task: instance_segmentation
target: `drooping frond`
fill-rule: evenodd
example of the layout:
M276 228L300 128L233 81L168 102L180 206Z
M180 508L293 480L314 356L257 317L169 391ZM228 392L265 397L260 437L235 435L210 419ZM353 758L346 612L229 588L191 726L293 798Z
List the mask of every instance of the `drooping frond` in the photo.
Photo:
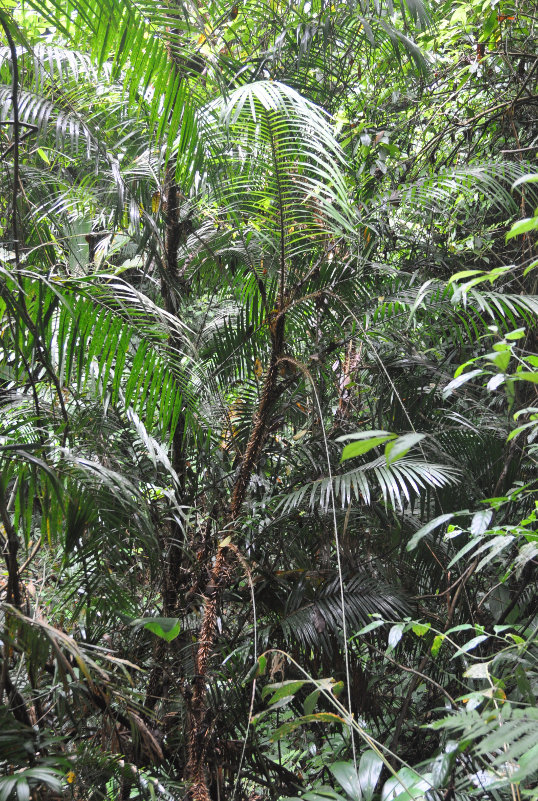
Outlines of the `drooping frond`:
M470 336L478 336L494 323L503 328L517 324L518 318L530 324L535 320L538 313L538 297L527 294L522 295L483 289L471 288L463 292L457 284L431 279L420 285L416 285L412 277L402 275L387 285L386 293L372 311L368 310L367 317L375 324L383 324L390 320L395 322L399 320L403 328L414 326L415 319L424 324L439 318L439 314L454 326L453 336L457 337Z
M322 478L307 484L279 499L277 508L283 513L306 504L312 509L317 505L324 511L330 509L333 493L340 508L346 508L353 499L370 505L376 492L380 492L384 503L400 510L405 503L410 503L413 497L417 497L428 488L440 488L458 482L458 472L454 467L408 457L387 465L384 455L376 459L350 471L333 476L332 480L328 478Z
M92 59L100 69L108 60L112 79L122 78L126 100L131 108L136 109L142 101L149 109L150 126L154 131L156 140L170 148L177 137L183 138L193 132L195 123L189 99L190 89L184 73L174 67L174 61L171 57L171 47L176 55L182 53L189 40L189 14L183 9L173 11L168 3L119 3L114 0L101 0L97 2L67 2L31 3L32 7L69 39L76 39L82 35L90 46Z
M396 207L400 206L403 212L419 213L423 211L431 212L445 208L450 198L466 197L470 200L476 200L476 192L481 193L486 204L490 204L504 213L518 209L516 199L510 190L515 180L525 173L524 165L507 161L459 168L444 169L423 177L391 193L387 200Z
M182 336L188 329L183 323L167 314L141 293L117 277L57 282L23 272L17 277L13 274L13 291L6 291L0 304L10 312L26 315L28 320L34 319L36 339L28 338L27 347L55 354L45 365L49 371L57 371L56 385L69 384L75 396L91 392L138 414L144 409L146 426L149 430L154 426L167 437L172 437L182 409L193 400L187 376L185 354L174 352L169 345L170 331L180 330ZM32 302L23 309L21 297L15 291L15 287L21 287ZM5 360L13 376L17 370L16 362L9 358ZM130 372L126 374L126 365L130 365ZM24 345L21 351L24 360Z

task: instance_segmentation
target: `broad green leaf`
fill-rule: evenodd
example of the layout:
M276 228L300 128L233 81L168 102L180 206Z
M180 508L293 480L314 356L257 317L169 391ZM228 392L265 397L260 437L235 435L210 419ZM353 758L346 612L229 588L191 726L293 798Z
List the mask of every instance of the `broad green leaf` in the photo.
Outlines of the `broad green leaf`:
M390 648L394 649L397 645L403 636L403 632L404 624L400 623L393 626L390 628L388 636L388 644Z
M282 708L289 705L294 699L296 695L285 695L280 697L275 701L271 701L268 711L274 711Z
M385 621L381 620L374 620L360 629L351 639L355 639L354 638L370 632L384 625L385 625Z
M354 801L361 801L362 795L359 780L354 766L352 762L345 762L341 761L329 765L329 769L335 778L348 795Z
M536 259L527 266L523 272L523 276L525 277L529 273L538 266L538 259Z
M262 689L262 698L265 699L268 695L272 695L268 703L272 705L281 698L295 695L305 684L309 684L310 682L303 680L290 680L286 681L267 685Z
M341 459L342 462L363 454L371 450L377 446L389 440L394 439L397 435L386 432L362 432L362 434L353 435L353 439L357 440L344 447Z
M336 714L325 712L320 712L296 718L282 725L273 732L270 737L271 741L276 742L302 726L313 722L322 723L336 723L344 725L346 720Z
M475 513L471 522L470 529L472 536L476 537L482 535L486 531L493 516L493 512L490 508L485 510L481 510Z
M463 673L464 677L475 679L485 679L489 678L489 666L490 662L480 662L472 665Z
M506 241L508 241L514 237L530 231L538 230L538 217L533 217L531 218L526 218L514 223L511 229L506 235Z
M431 782L426 778L409 768L403 767L398 771L397 775L392 777L385 782L381 794L381 801L409 801L422 797L427 790L431 787Z
M407 550L410 551L416 547L422 538L426 536L432 531L446 523L454 517L454 513L446 513L439 516L430 521L418 530L412 537L407 545Z
M443 396L445 399L449 397L452 393L452 392L479 375L483 373L482 369L477 368L467 373L464 373L460 375L447 384L443 391Z
M320 690L318 689L310 693L305 700L303 706L303 711L304 715L308 715L312 714L315 708L320 694Z
M167 642L171 642L180 634L181 626L179 618L173 618L157 617L150 619L140 619L136 621L133 621L133 625L142 624L142 627L150 631Z
M41 148L37 148L37 152L44 162L48 165L50 165L50 160L45 150Z
M450 284L458 281L462 279L470 277L476 275L482 274L484 272L482 270L473 269L467 270L460 271L456 273L451 276L448 282Z
M416 635L420 637L425 635L431 628L431 624L427 623L428 624L417 623L412 626L412 630Z
M523 357L525 362L526 360L531 366L536 367L538 368L538 356L532 354L524 357Z
M401 436L394 440L388 442L385 447L385 457L388 465L392 463L406 455L412 447L425 438L426 434L412 433Z
M488 635L480 635L473 638L466 643L460 648L456 652L450 659L453 659L466 653L472 650L482 643L488 639Z
M523 328L519 328L515 330L506 334L505 337L508 340L518 340L524 337L525 335L525 329Z
M458 632L463 631L471 631L469 630L476 631L475 626L469 623L459 624L448 629L446 632L447 635Z
M498 351L487 354L483 357L491 361L503 374L507 369L512 355L510 349L503 349Z
M442 644L446 636L442 634L437 634L434 639L431 648L431 652L434 657L438 654Z
M477 359L473 358L459 365L455 371L454 376L454 378L457 378L464 373L465 369L470 365L476 363Z
M510 378L503 373L499 373L499 374L492 376L488 381L486 386L488 391L492 392L496 390L500 386L508 380L509 382Z
M371 801L374 795L376 786L382 771L384 763L379 755L372 750L366 750L361 756L358 770L359 774L359 782L363 801Z
M513 380L526 381L538 384L538 372L533 372L523 371L514 374L509 377Z
M455 762L456 752L444 753L437 756L434 761L431 767L431 771L432 783L435 788L441 789L445 788L449 779L453 763Z

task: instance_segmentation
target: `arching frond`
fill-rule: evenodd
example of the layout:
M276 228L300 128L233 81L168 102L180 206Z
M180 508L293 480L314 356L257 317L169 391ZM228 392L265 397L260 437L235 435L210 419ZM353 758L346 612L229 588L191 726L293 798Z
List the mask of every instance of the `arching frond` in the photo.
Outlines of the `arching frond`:
M457 339L466 336L478 336L494 323L503 328L517 324L518 318L528 323L533 323L538 313L538 297L526 294L522 295L483 289L471 288L464 292L457 284L431 279L420 285L416 285L412 277L401 275L393 282L387 286L386 293L372 311L367 310L367 319L376 324L399 320L403 327L412 326L415 320L425 323L432 322L441 315L449 322L454 324L453 334Z
M305 649L323 647L329 654L333 649L333 638L338 639L342 625L342 612L339 580L334 579L323 582L316 588L314 583L305 599L305 593L308 576L304 581L299 581L291 594L279 624L286 640L290 645L296 640ZM379 613L387 620L398 620L409 611L408 603L403 596L371 576L359 574L348 579L344 585L347 629L350 634L372 621L372 615Z
M445 169L417 179L416 181L392 193L388 199L390 203L400 207L404 212L419 213L423 210L430 212L445 208L450 198L466 197L470 200L475 200L477 191L482 194L486 203L490 204L504 213L517 210L517 202L510 190L513 182L526 171L516 162L503 161L494 164L490 163L460 168Z
M384 503L396 509L400 509L428 488L439 488L458 482L458 471L453 467L409 457L401 459L391 464L387 464L384 455L351 471L333 476L332 481L328 478L322 478L303 486L279 499L277 507L283 514L307 503L312 509L317 503L324 512L330 508L332 492L341 508L346 508L352 499L371 504L374 492L380 492Z
M228 211L237 222L246 219L261 236L263 249L274 262L273 269L286 269L291 260L316 243L326 240L328 230L338 234L352 231L354 214L342 173L343 155L336 141L327 116L318 108L285 85L274 82L262 81L235 89L226 101L216 101L205 109L202 116L202 131L211 142L213 180Z

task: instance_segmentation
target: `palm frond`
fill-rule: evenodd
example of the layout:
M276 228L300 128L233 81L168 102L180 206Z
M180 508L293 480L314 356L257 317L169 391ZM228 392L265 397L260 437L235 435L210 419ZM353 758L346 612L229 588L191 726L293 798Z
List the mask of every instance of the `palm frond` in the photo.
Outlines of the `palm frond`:
M226 207L235 220L249 219L259 232L265 250L275 258L278 266L303 252L315 242L326 239L328 229L336 234L353 231L353 213L342 172L343 155L335 139L328 117L318 108L285 85L275 82L262 81L235 89L226 101L216 101L205 109L202 116L202 132L211 142L212 168L219 193Z
M367 310L367 319L376 324L382 324L389 320L401 322L403 328L413 325L415 318L424 324L442 314L448 324L453 323L450 329L453 335L462 341L471 337L478 336L494 323L504 329L517 323L518 319L530 324L534 322L538 313L538 297L529 294L521 295L497 291L472 288L463 292L457 284L431 279L420 285L414 285L414 277L402 275L387 284L386 292L371 311Z
M316 582L310 583L307 578L296 584L290 596L279 624L286 640L290 644L296 641L306 649L323 647L330 654L334 647L333 637L339 638L342 626L342 611L340 589L340 584L337 578L321 582L320 586L316 588ZM347 579L344 584L346 624L349 635L370 622L374 614L379 613L388 620L398 620L409 611L408 603L402 595L392 588L367 574L358 574ZM309 592L304 595L308 585Z
M517 203L510 189L515 180L526 171L516 162L503 161L495 163L458 168L445 169L424 177L420 177L416 181L393 192L386 200L405 211L415 213L424 209L430 212L445 208L450 199L460 195L474 200L477 191L483 195L485 201L505 213L517 211Z
M156 140L166 145L169 153L177 136L181 140L190 139L195 127L195 119L189 99L190 93L188 82L178 70L173 68L170 46L182 53L189 33L188 14L184 11L171 10L169 3L120 3L115 0L101 0L97 3L65 0L65 2L31 3L32 7L45 19L59 30L70 40L82 36L90 45L92 59L99 69L109 60L111 77L116 80L121 76L126 100L131 108L136 108L142 98L149 108L150 126L154 131Z
M346 508L353 499L370 505L376 491L380 492L384 503L396 509L402 509L405 504L410 504L413 498L419 497L426 489L440 488L456 483L459 479L459 471L453 467L415 458L406 457L388 465L383 455L376 459L347 472L333 476L332 480L328 478L317 479L278 499L277 509L284 514L295 508L308 504L310 510L317 505L325 512L330 508L333 494L341 508Z
M431 727L445 730L457 736L463 737L470 742L470 752L473 756L486 758L486 769L478 769L476 775L480 783L487 781L489 786L493 788L507 787L536 775L536 763L538 728L538 712L535 707L519 708L506 704L499 710L489 709L482 714L476 710L469 711L459 710L435 724Z
M22 287L28 298L34 299L20 311L30 319L34 319L41 340L28 339L28 348L46 347L44 352L54 354L46 369L53 370L53 361L58 371L57 382L70 383L79 395L89 390L114 404L121 403L138 414L144 408L146 428L150 429L154 426L167 438L172 437L181 411L193 398L184 364L185 354L175 352L169 345L171 332L180 331L183 336L189 329L176 318L159 309L151 300L117 277L110 276L83 280L50 281L22 271L17 285ZM10 301L13 309L18 309L22 301L15 292L4 292L4 300ZM127 375L125 365L131 364L131 372Z

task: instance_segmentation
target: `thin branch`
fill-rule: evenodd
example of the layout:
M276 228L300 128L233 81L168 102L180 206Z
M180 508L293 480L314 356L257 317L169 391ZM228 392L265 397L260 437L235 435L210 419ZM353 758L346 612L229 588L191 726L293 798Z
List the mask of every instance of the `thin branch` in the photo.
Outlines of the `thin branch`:
M450 695L445 688L433 679L420 671L402 664L398 662L372 644L362 640L362 644L366 645L369 649L390 662L400 669L406 672L412 673L414 676L422 679L438 689L440 693L444 694L451 704L456 708L456 702Z
M538 144L535 145L526 147L521 147L514 149L506 149L500 150L501 153L506 154L515 154L528 151L538 151Z

